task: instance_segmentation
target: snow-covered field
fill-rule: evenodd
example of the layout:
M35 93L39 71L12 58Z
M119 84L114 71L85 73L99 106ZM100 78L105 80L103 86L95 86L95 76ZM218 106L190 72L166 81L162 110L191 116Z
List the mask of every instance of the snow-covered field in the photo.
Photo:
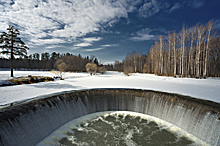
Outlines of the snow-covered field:
M46 95L58 92L74 90L90 89L99 88L121 88L142 89L160 91L172 93L176 93L184 95L188 95L192 97L208 100L220 103L220 79L218 78L199 79L185 78L178 78L157 76L150 74L145 74L135 73L130 76L126 76L122 73L116 72L107 72L103 75L99 74L91 76L87 73L64 73L63 77L66 80L59 80L52 82L44 82L32 84L19 85L15 86L0 87L0 105L3 105L22 100L28 99L39 96ZM15 77L29 75L50 76L52 77L57 75L48 71L14 71ZM10 78L10 71L0 71L0 80L5 80Z
M55 74L48 71L14 71L14 77L26 76L30 75L35 76L44 76L51 77L55 76ZM10 75L11 77L10 71L0 71L0 80L7 80L11 79Z

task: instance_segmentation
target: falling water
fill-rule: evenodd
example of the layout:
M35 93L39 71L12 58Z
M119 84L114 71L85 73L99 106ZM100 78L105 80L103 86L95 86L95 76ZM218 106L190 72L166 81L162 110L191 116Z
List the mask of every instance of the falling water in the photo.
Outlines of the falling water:
M209 145L215 146L220 145L219 135L220 137L220 122L219 117L220 109L220 105L216 103L200 100L189 97L152 91L118 89L117 89L95 89L97 90L76 91L68 92L35 99L37 100L26 101L11 107L5 108L0 110L0 145L8 146L13 145L36 145L59 128L69 122L80 117L94 113L108 111L130 111L143 114L148 116L157 118L173 125L177 127Z

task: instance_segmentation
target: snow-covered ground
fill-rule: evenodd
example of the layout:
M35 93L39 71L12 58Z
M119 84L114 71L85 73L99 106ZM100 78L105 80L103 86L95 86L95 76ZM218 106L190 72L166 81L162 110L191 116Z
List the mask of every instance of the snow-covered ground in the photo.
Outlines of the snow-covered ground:
M55 74L48 71L14 71L14 77L26 76L30 75L35 76L44 76L51 77L55 76ZM0 78L1 82L3 80L8 80L12 78L10 77L11 75L10 71L0 71Z
M220 79L218 78L199 79L185 78L178 78L157 76L150 74L145 74L135 73L130 76L126 76L122 73L116 72L107 72L103 75L99 74L91 76L87 73L65 73L63 76L65 80L59 80L51 82L44 82L32 84L19 85L15 86L0 87L0 105L8 104L14 102L32 98L39 96L46 95L58 92L74 90L90 89L99 88L121 88L142 89L160 91L172 93L176 93L184 95L188 95L192 97L208 100L220 103ZM30 75L49 76L57 76L53 73L45 71L15 71L13 75L18 76ZM9 79L10 71L0 71L0 80Z

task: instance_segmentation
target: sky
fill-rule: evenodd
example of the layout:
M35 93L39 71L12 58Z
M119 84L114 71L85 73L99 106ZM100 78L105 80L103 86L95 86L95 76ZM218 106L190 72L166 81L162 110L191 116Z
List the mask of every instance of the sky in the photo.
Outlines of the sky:
M50 53L55 52L64 53L68 52L75 55L81 54L82 57L94 55L103 64L112 63L116 60L122 61L128 53L135 51L139 53L147 53L150 47L158 37L160 35L166 36L168 32L174 31L178 32L183 26L190 27L195 25L199 22L205 24L210 20L214 21L217 29L220 29L220 0L0 0L0 32L5 32L8 26L11 25L20 30L20 37L26 44L29 48L28 54L48 52Z

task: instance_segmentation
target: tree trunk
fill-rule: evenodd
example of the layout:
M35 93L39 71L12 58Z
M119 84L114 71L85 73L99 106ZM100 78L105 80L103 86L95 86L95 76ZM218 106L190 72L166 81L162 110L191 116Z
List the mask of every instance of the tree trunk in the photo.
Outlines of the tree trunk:
M185 30L182 31L184 31L183 34L182 38L183 36L182 41L182 66L181 64L182 68L182 77L184 74L184 59L185 55L184 57L185 53Z
M154 53L152 49L151 56L151 73L155 72L154 71L154 63L153 56L154 58L153 53Z
M190 74L191 75L195 74L193 72L193 59L192 61L193 57L192 59L193 51L193 38L191 38L192 40L191 39L191 44L189 56L190 56L189 64L191 69L189 70L191 71Z
M173 47L174 55L174 76L176 76L176 58L175 45L175 33L173 37L174 37Z
M198 37L197 44L196 59L196 77L200 77L200 53L201 39L201 30L202 29L198 28Z
M168 73L170 77L171 69L171 59L170 55L171 57L170 52L170 40L169 42L169 46L168 59Z
M12 46L11 53L11 77L13 77L13 48Z
M182 48L180 48L178 52L179 52L178 55L179 53L178 57L179 55L179 73L177 74L182 75L182 71L181 73L182 69L181 70L182 61Z
M207 65L208 61L209 49L210 33L212 29L213 26L211 25L213 25L211 20L208 24L208 35L207 42L206 51L205 60L204 71L203 76L206 77L207 75Z
M13 32L12 35L12 42L11 55L11 77L13 77L13 58L14 60L13 53Z
M162 49L163 45L163 41L162 38L163 40L162 36L159 37L160 41L160 74L163 75L163 53Z

